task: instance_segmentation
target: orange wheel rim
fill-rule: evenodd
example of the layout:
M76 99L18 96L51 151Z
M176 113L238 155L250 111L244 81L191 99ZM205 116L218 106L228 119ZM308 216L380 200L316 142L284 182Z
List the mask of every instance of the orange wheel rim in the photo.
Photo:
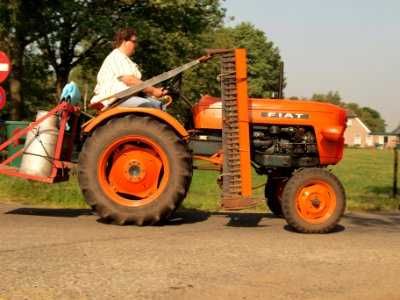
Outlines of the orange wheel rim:
M302 219L307 222L313 224L320 224L325 222L331 217L335 210L337 203L336 196L334 191L331 186L324 182L316 180L303 186L300 190L296 197L296 208L297 212Z
M162 192L166 187L169 177L170 167L164 151L155 143L150 139L140 136L128 136L117 140L108 146L100 157L98 165L98 174L101 187L107 196L119 204L126 206L136 207L146 205L154 201Z

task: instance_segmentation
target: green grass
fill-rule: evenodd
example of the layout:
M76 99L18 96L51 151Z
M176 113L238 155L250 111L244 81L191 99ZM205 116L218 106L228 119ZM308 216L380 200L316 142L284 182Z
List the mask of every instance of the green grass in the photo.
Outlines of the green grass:
M360 149L345 149L344 157L338 165L330 168L335 175L340 179L346 191L347 199L347 210L393 210L399 208L400 199L393 199L394 158L394 150Z
M392 199L394 151L369 149L345 149L343 160L336 166L328 167L340 180L345 188L347 196L347 211L366 210L398 210L400 199ZM79 188L76 178L73 174L68 182L49 184L4 175L0 175L0 202L7 203L19 203L27 205L33 205L76 208L87 207ZM181 209L193 209L209 211L215 211L219 209L220 201L220 189L217 183L219 172L195 170L189 193L182 205ZM253 174L253 186L265 183L266 177ZM254 190L254 197L263 197L264 187ZM262 205L257 209L266 210L266 205Z
M37 181L29 180L17 177L13 177L5 175L0 175L0 202L7 203L17 203L29 205L40 205L71 208L79 208L88 207L85 202L77 182L76 176L71 176L70 181L53 184L50 184Z
M194 170L194 174L189 192L186 198L180 208L193 209L203 210L210 211L215 211L220 209L220 200L221 190L217 182L220 175L219 171L214 171ZM266 176L257 176L253 170L253 186L256 186L266 182ZM253 197L264 197L264 185L263 187L253 190ZM260 209L266 209L266 205L262 205L256 208ZM202 162L195 163L201 165ZM211 166L206 164L205 164L205 166Z

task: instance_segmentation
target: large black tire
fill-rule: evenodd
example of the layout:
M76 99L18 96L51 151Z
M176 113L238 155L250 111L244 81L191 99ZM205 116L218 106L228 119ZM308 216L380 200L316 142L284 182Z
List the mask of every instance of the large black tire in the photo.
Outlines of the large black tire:
M129 115L124 117L112 119L104 125L97 128L92 135L85 142L78 161L78 181L86 201L100 217L117 224L151 225L169 218L185 198L192 180L192 166L191 155L185 142L167 125L150 116L143 116Z
M265 197L267 200L267 205L273 214L280 218L283 218L282 206L281 201L282 203L282 196L283 190L288 179L286 178L281 178L277 179L273 179L269 180L265 186Z
M304 233L325 233L330 231L335 228L344 213L346 202L346 197L344 189L339 180L331 173L323 169L303 169L295 173L287 183L284 189L282 197L282 208L284 216L289 224L298 231Z

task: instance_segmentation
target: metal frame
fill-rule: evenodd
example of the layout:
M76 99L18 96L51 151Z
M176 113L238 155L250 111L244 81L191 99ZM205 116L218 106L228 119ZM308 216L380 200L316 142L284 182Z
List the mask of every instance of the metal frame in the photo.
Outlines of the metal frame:
M25 147L21 149L0 164L0 174L3 174L20 177L33 180L51 183L68 180L68 166L65 162L61 160L62 151L66 129L66 125L70 114L79 115L81 108L70 105L68 102L62 102L45 115L28 126L0 145L0 151L12 143L16 141L31 130L33 128L41 123L52 115L59 114L61 117L59 128L59 134L57 142L56 149L53 159L53 166L50 177L39 176L20 172L20 168L7 165L16 158L24 153ZM70 160L72 151L73 143L74 142L73 137L76 131L77 122L77 118L74 118L71 125L70 133L72 137L66 146L66 161Z

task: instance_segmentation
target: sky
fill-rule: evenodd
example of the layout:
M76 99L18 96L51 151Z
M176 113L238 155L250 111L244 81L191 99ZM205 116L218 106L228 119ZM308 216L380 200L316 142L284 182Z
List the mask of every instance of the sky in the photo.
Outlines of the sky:
M242 22L250 22L258 29L263 31L269 40L278 48L285 68L286 87L284 91L285 97L295 96L309 98L315 93L327 94L329 91L338 92L344 103L356 103L361 107L369 107L379 112L387 124L386 131L393 131L400 122L400 0L224 0L221 6L227 9L226 16L235 17L234 21L226 21L226 26L233 26Z

